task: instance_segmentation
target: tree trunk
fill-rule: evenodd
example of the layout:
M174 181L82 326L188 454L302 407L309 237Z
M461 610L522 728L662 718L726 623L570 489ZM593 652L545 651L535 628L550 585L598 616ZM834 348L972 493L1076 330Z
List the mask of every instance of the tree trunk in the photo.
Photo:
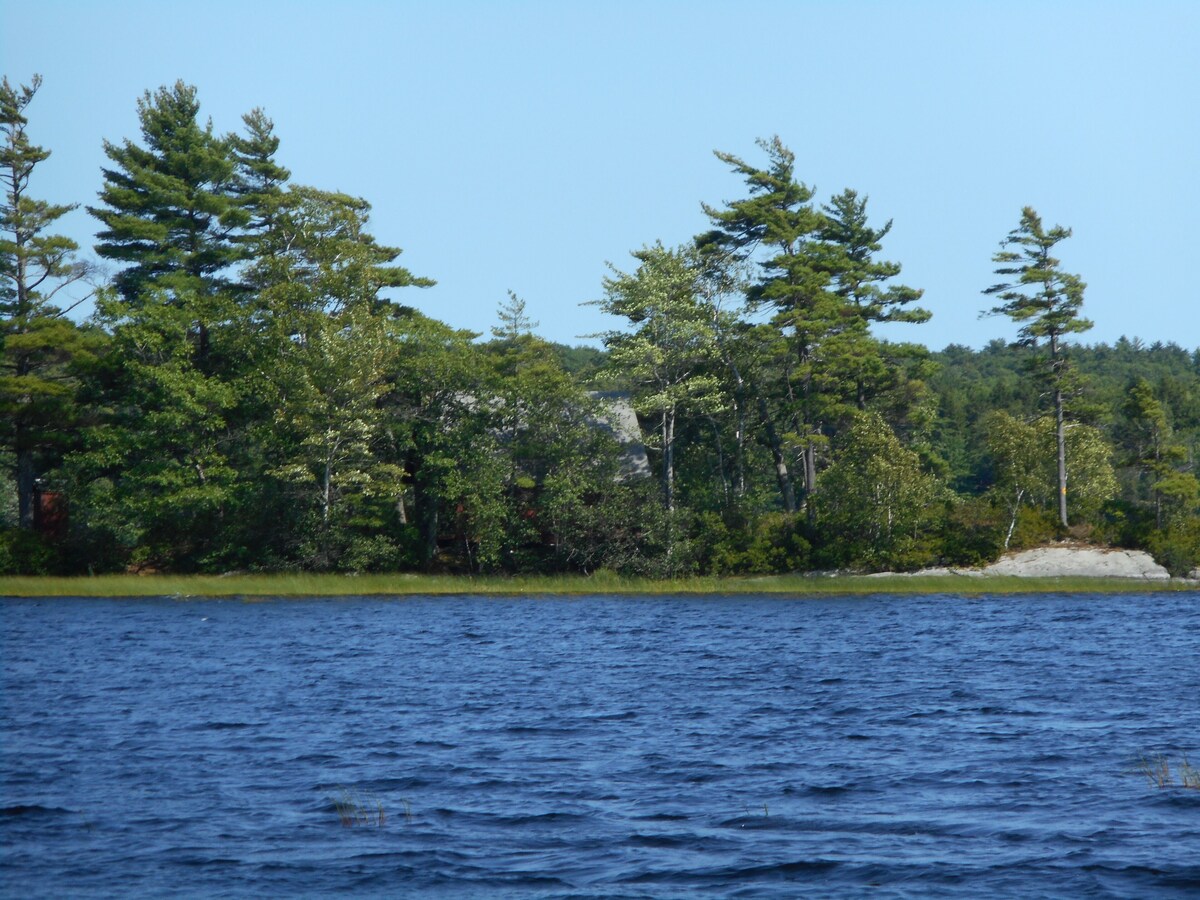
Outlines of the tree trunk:
M330 519L331 503L331 462L327 457L324 470L323 495L323 522L327 525Z
M670 513L674 511L674 467L673 462L675 414L673 409L663 411L661 430L663 451L662 474L662 485L665 509Z
M1010 542L1018 520L1020 507L1024 493L1024 489L1017 489L1012 509L1012 514L1003 545L1005 551L1009 550Z
M790 514L796 514L797 508L794 487L786 463L786 457L783 451L782 444L768 411L765 399L760 396L758 402L760 417L767 436L774 463L779 488L785 511Z
M1059 511L1060 522L1064 528L1068 528L1067 501L1067 478L1065 444L1065 431L1062 389L1056 386L1054 396L1056 419L1057 460Z
M810 524L814 524L816 511L812 500L816 493L817 481L815 458L815 445L810 442L804 449L803 455L805 470L805 504L807 518Z
M745 455L746 417L744 405L739 398L736 402L736 454L735 495L739 501L744 497L746 488L745 471Z
M717 456L717 473L721 490L722 506L727 508L729 504L730 485L725 466L725 457L723 445L721 438L721 430L719 424L713 416L709 414L708 419L713 431L714 446Z
M18 487L19 527L23 529L33 529L35 520L34 516L35 482L33 451L29 448L20 448L21 431L18 427L17 444L17 479Z

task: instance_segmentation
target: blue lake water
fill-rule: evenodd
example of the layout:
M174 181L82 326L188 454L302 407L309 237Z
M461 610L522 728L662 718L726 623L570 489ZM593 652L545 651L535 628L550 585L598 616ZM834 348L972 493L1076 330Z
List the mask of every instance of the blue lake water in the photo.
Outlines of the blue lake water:
M16 897L355 895L359 896L682 897L700 893L743 897L1194 896L1200 893L1200 790L1160 789L1136 772L1139 756L1200 759L1200 593L1123 596L875 597L853 599L703 598L212 600L0 600L3 732L0 750L0 894ZM356 798L372 824L342 825L337 802Z

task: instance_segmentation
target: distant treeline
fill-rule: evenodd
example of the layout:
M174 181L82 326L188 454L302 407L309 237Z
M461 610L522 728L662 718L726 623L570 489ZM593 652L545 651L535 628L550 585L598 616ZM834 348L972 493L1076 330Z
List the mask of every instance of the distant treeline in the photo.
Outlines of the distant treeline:
M600 306L628 324L604 337L604 349L555 345L537 337L520 298L510 293L487 340L427 317L395 297L434 284L397 264L399 249L375 241L366 200L290 182L270 119L255 109L236 133L220 134L200 119L196 89L182 83L145 94L138 103L141 139L104 144L95 251L116 273L103 278L77 259L75 243L53 233L56 220L73 208L37 200L37 166L49 153L28 138L26 110L39 84L2 86L0 176L4 186L0 259L0 573L259 570L517 572L614 571L655 576L968 565L1053 538L1074 537L1148 549L1176 574L1200 564L1200 352L1122 339L1113 346L1067 342L1091 326L1082 316L1084 285L1051 255L1070 234L1026 209L993 258L998 283L981 287L980 307L1018 322L1021 342L930 352L918 343L889 343L871 334L876 322L926 322L919 291L899 283L900 265L879 258L890 224L871 226L865 197L849 189L822 202L795 176L793 154L776 139L761 142L762 165L716 154L744 183L743 199L706 209L713 228L676 247L656 242L634 251L631 271L610 268ZM624 393L639 419L652 474L628 465L637 448L613 428L612 392ZM80 325L67 316L82 284L94 287L95 315Z

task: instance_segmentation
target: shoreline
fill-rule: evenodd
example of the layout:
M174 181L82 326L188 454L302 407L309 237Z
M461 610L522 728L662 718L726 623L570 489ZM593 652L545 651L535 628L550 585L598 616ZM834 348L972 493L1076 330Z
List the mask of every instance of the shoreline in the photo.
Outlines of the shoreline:
M571 597L615 595L632 596L693 595L697 596L764 595L791 597L865 596L881 594L946 594L963 596L1068 593L1122 594L1200 591L1200 581L1193 579L1152 579L1110 576L1031 576L916 572L909 574L842 575L712 576L662 580L621 577L605 573L591 576L481 576L389 574L358 575L260 574L173 576L169 575L35 576L0 577L0 599L51 598L145 598L253 600L356 597L409 598L422 596Z

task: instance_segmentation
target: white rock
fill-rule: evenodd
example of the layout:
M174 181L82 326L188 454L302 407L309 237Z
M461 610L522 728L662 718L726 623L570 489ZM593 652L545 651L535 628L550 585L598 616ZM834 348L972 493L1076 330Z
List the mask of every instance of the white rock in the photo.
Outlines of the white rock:
M1069 545L1037 548L1008 555L983 570L986 574L1026 577L1061 577L1070 576L1093 577L1114 577L1150 580L1168 580L1170 576L1166 569L1156 563L1148 553L1141 551L1110 549Z

